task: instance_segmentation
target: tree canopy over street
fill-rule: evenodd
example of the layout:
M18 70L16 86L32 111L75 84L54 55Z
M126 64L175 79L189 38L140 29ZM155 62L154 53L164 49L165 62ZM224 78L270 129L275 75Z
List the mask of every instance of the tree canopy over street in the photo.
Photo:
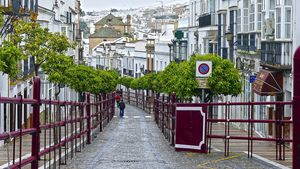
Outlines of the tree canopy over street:
M14 33L8 36L10 37L4 40L0 48L0 71L7 74L12 78L16 77L20 71L20 69L18 65L23 59L26 60L30 57L34 57L35 76L39 75L40 67L47 75L47 80L59 86L67 86L80 93L89 92L94 94L103 93L108 93L115 90L119 76L117 72L113 71L96 70L95 68L83 65L79 65L75 64L73 58L65 54L71 47L71 49L75 47L75 43L72 43L64 34L50 32L47 27L43 28L36 22L26 22L22 20L17 20L13 23Z
M195 78L196 61L212 61L213 69L211 76L208 79L208 85L213 96L228 95L236 96L242 92L242 84L240 80L241 78L238 70L234 66L232 62L228 60L212 54L202 55L197 54L191 57L190 61L185 61L178 64L174 62L170 63L164 70L156 74L146 74L145 76L132 80L130 86L133 89L141 90L140 89L150 90L154 91L158 93L165 93L170 94L175 92L180 99L188 101L191 100L193 96L199 96L200 94L198 84ZM120 81L124 86L128 87L128 81Z

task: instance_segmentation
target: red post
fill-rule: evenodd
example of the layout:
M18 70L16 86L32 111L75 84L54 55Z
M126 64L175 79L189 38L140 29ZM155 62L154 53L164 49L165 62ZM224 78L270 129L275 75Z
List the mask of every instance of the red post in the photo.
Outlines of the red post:
M161 113L162 111L161 118L161 128L163 135L164 133L164 125L165 123L164 122L165 118L164 120L165 111L164 106L165 102L164 104L165 99L165 95L163 93L162 98L162 106Z
M88 92L86 99L87 105L86 105L87 121L87 144L90 144L91 142L91 118L90 103L90 95Z
M114 91L111 95L111 112L112 110L111 115L111 119L112 119L115 113L115 93Z
M175 105L176 97L176 93L172 93L171 98L171 118L172 116L171 121L172 119L171 124L172 127L171 128L172 137L171 138L171 145L174 146L175 146Z
M300 168L300 137L299 133L300 129L300 111L299 113L300 107L300 62L300 48L299 46L295 53L294 58L294 65L293 69L294 77L294 89L293 108L293 167L294 169L299 168Z
M32 113L33 126L36 130L36 132L32 134L32 145L31 149L32 155L35 159L34 160L31 164L31 169L38 169L39 152L40 146L40 115L39 117L40 110L40 106L41 102L40 97L40 78L38 77L34 77L33 92L33 99L37 100L36 101L36 104L33 105L33 115Z

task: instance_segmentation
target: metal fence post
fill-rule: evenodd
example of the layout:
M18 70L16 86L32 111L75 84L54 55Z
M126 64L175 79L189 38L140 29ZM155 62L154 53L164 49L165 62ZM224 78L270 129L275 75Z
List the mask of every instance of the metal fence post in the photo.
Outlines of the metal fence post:
M292 106L293 104L293 167L294 169L299 168L300 168L300 137L298 133L299 133L300 129L300 111L299 113L300 107L300 62L300 48L299 46L295 53L294 58L294 71L293 69L294 77L294 84L293 88L294 92L294 96Z
M86 106L87 122L87 144L90 144L91 142L91 118L90 103L90 96L89 92L86 96L86 104L87 102Z
M38 77L34 77L33 92L33 99L37 101L36 102L33 106L33 115L32 113L33 126L36 130L36 132L32 134L32 140L31 151L33 158L34 156L34 160L31 164L31 169L38 169L39 154L40 144L40 115L39 117L40 110L40 106L41 102L40 97L40 78Z
M172 116L171 120L172 118L171 127L172 125L171 130L172 135L171 138L171 145L174 146L175 146L175 117L176 119L175 110L175 105L176 97L176 93L172 93L171 98L171 118Z
M111 117L111 120L115 114L115 93L114 91L111 95L111 102L112 106L111 104L112 111L111 109L112 112Z
M165 112L164 108L165 102L164 104L165 100L165 94L163 94L162 96L162 100L161 104L162 102L161 115L161 130L163 134L165 134L164 129L164 123L165 125L164 120L165 113L164 110Z

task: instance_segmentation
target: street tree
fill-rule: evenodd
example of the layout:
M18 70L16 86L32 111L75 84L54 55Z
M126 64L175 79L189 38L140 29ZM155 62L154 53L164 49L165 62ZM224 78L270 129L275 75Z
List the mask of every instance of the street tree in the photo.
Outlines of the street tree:
M41 27L38 22L26 22L20 19L13 22L14 30L14 34L10 35L10 40L17 46L21 47L24 56L29 57L31 56L35 58L35 73L36 77L41 66L41 65L49 59L55 57L59 54L65 54L68 49L72 48L76 45L70 42L66 36L59 33L51 33L47 27L45 28Z
M227 59L223 59L220 57L216 55L212 54L207 54L205 55L196 55L192 57L190 61L191 65L190 65L193 70L192 76L195 77L195 69L196 61L200 60L201 61L212 61L212 66L213 68L212 73L210 77L208 77L208 85L210 89L212 96L219 96L223 95L225 96L229 95L236 96L242 92L242 87L241 78L239 72L234 66L234 65L231 61Z
M120 81L119 83L126 87L126 89L127 91L130 87L131 82L134 78L127 76L123 76L125 77L120 78L119 82Z
M19 67L18 65L21 60L25 58L20 48L13 43L13 42L6 40L4 40L1 45L0 48L0 71L9 75L9 77L14 78L17 76L20 71Z
M59 54L55 57L52 57L47 60L43 65L42 63L42 69L47 75L47 80L50 82L55 84L57 90L55 92L55 98L57 99L59 94L61 90L61 87L67 84L68 80L68 78L66 75L66 71L70 68L75 66L74 62L72 58L63 54Z

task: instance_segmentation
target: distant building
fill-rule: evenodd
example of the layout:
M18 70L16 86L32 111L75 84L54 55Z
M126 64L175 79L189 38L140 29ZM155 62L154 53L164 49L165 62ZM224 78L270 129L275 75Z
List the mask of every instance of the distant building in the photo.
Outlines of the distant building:
M131 30L131 16L129 15L127 15L127 20L125 23L123 22L121 17L117 17L112 14L109 14L94 24L95 26L95 31L89 38L89 45L90 53L93 51L90 51L100 43L104 41L112 41L117 39L127 34L127 35L130 34Z

